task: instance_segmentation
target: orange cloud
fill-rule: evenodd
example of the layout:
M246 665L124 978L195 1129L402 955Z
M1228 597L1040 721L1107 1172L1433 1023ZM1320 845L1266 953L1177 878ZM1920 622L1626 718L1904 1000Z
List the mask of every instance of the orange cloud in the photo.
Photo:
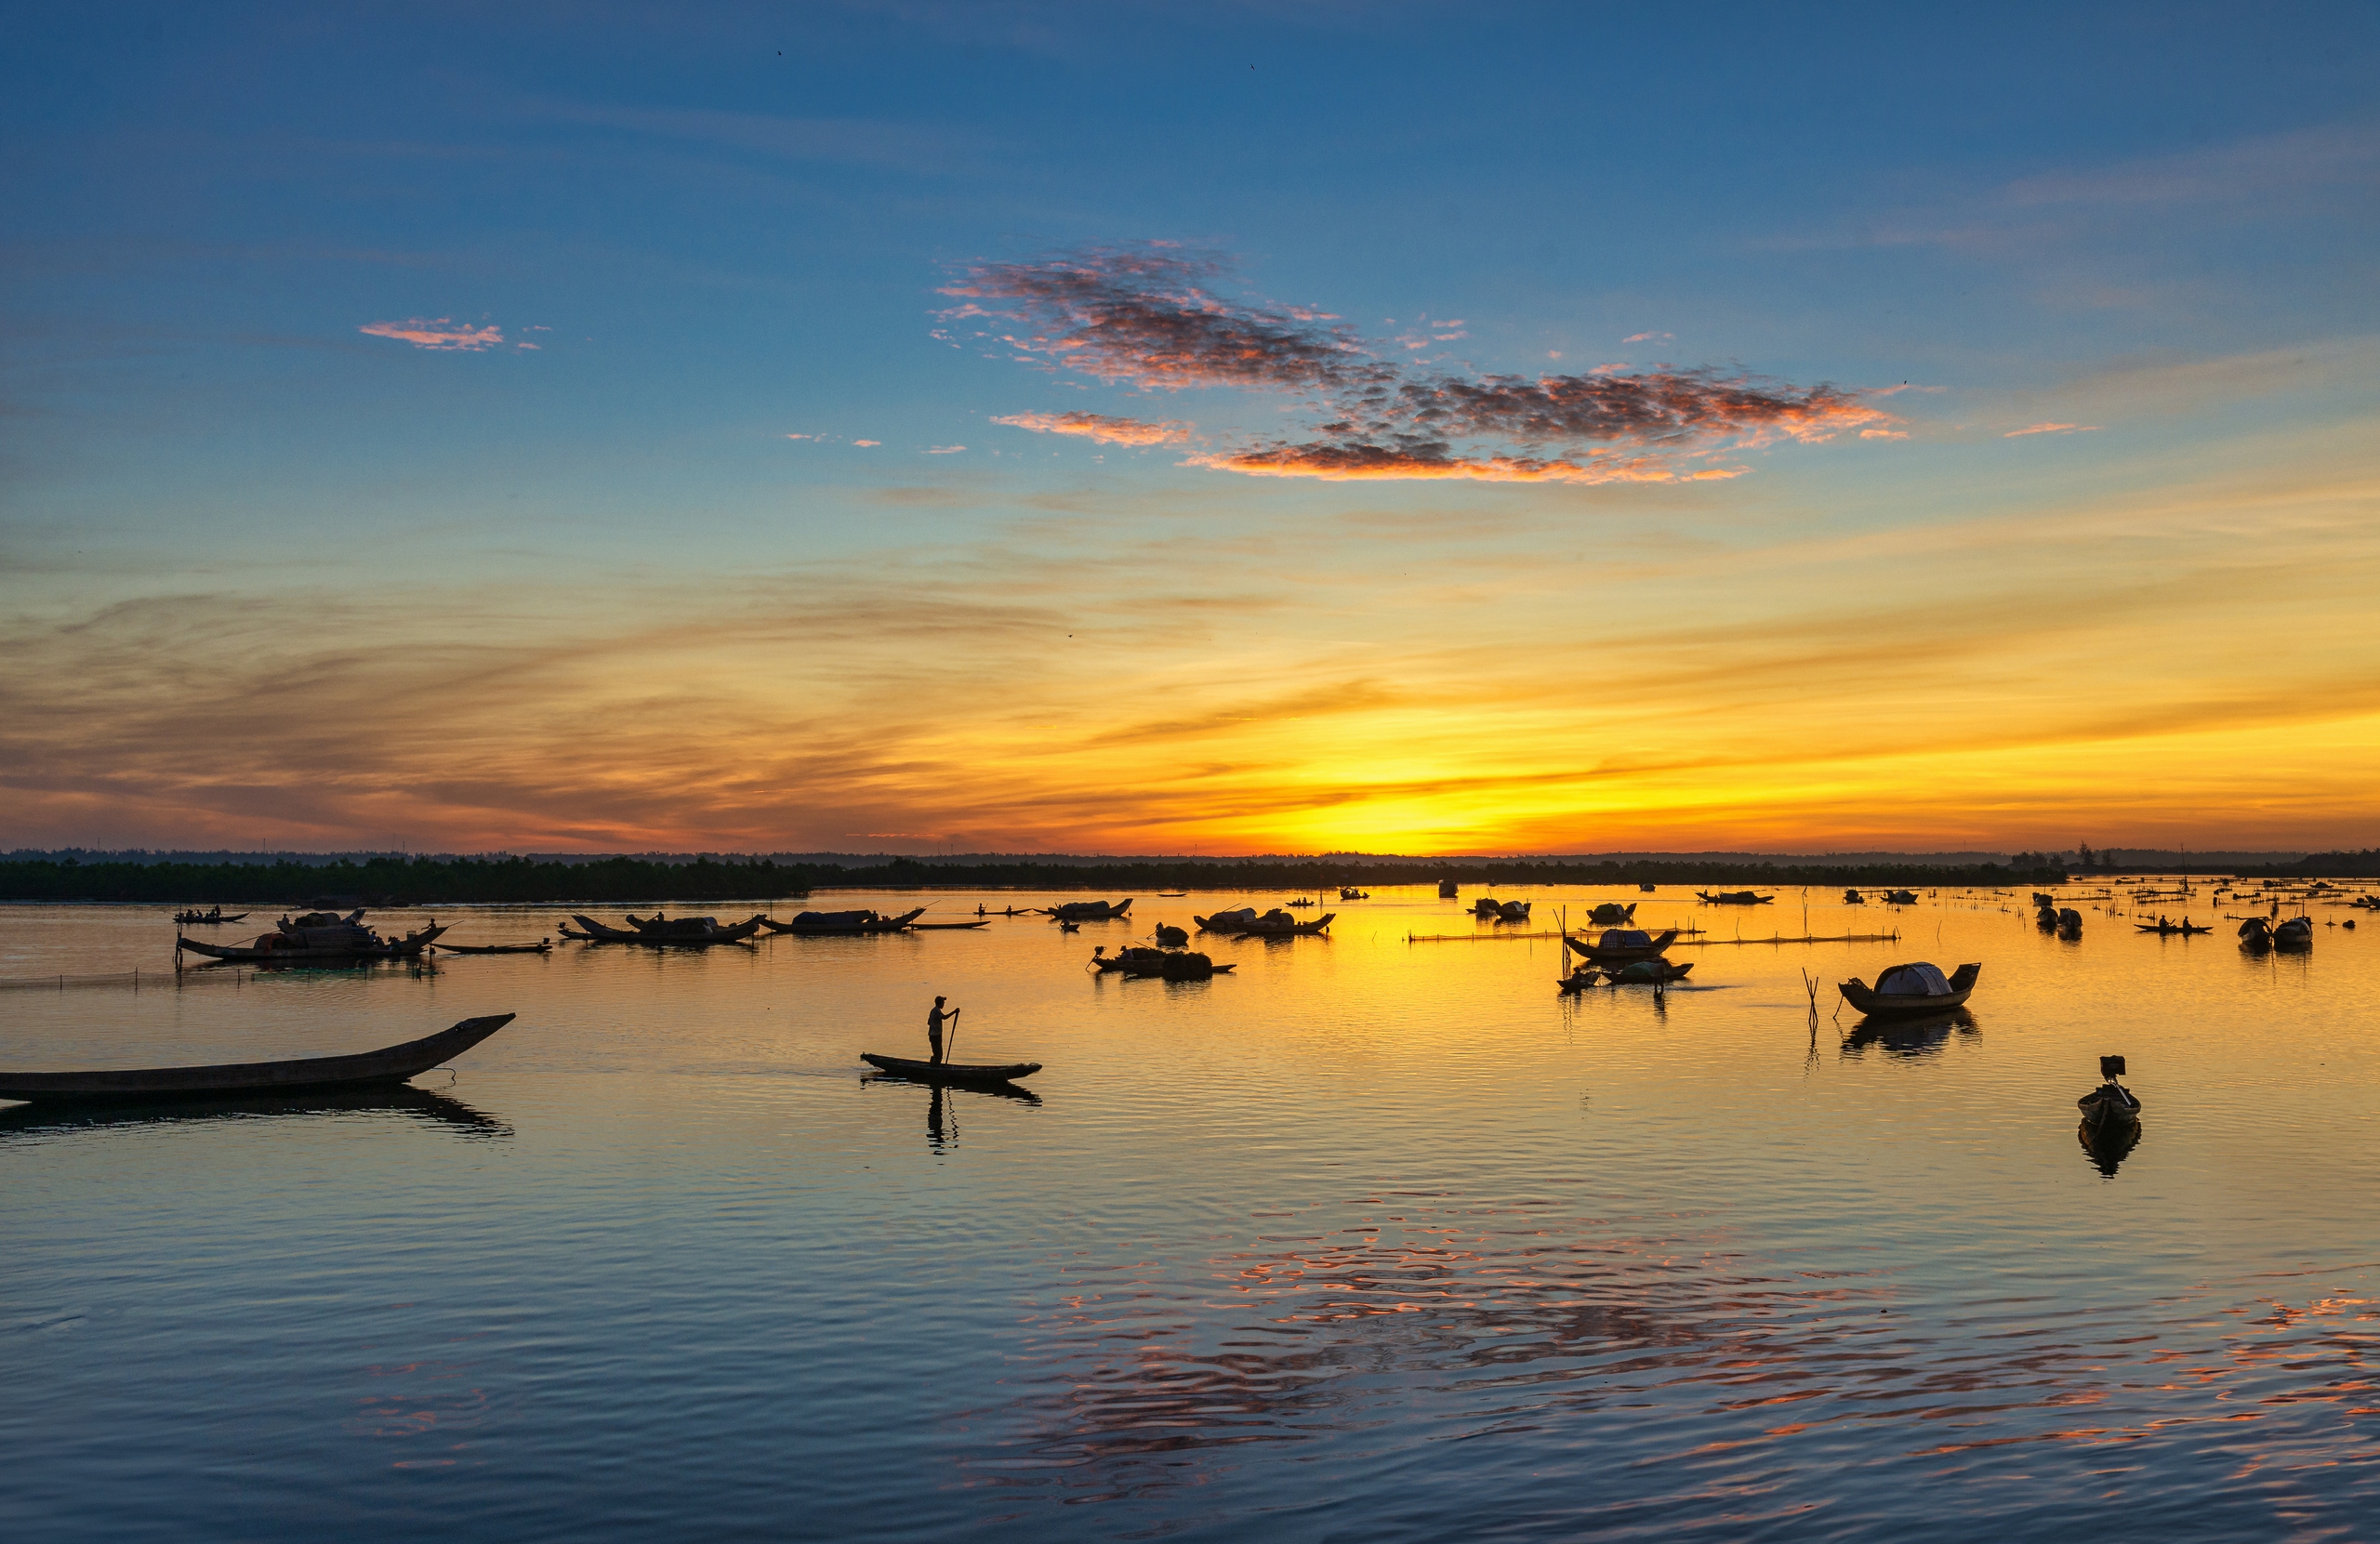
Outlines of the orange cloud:
M479 351L500 345L505 341L500 329L494 324L479 327L453 322L449 317L429 320L416 318L403 322L378 322L359 326L360 333L412 343L417 348L434 350Z
M1546 482L1585 484L1723 480L1740 475L1745 468L1681 470L1665 458L1651 455L1585 460L1497 455L1465 458L1436 452L1417 452L1362 443L1343 444L1323 442L1189 457L1183 464L1256 476L1316 478L1323 481L1450 479L1497 482Z
M996 416L990 421L1032 431L1086 437L1100 442L1130 445L1149 445L1183 442L1189 438L1190 425L1176 421L1152 423L1123 417L1077 411L1055 414L1027 413Z
M2065 433L2099 431L2101 426L2093 426L2066 423L2045 422L2004 433L2003 438L2010 438L2046 433Z

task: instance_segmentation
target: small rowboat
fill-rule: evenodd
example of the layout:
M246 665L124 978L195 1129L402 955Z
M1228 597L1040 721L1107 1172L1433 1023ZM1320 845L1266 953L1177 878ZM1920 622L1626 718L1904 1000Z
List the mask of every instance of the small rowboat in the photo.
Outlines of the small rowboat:
M530 944L516 944L472 945L439 944L435 946L440 953L473 955L532 954L544 954L551 952L552 944L549 940Z
M1640 930L1621 929L1608 930L1593 944L1566 936L1566 947L1593 965L1605 967L1620 966L1638 961L1660 957L1678 936L1678 930L1672 928L1653 936Z
M955 1085L1004 1086L1041 1071L1042 1063L1024 1062L1006 1064L969 1064L901 1058L872 1053L861 1053L861 1059L883 1073L920 1082Z
M1714 893L1697 891L1698 897L1706 904L1774 904L1774 897L1759 895L1751 891Z
M804 912L787 923L761 917L760 925L775 934L801 936L845 936L900 932L919 926L915 920L927 908L919 907L894 917L868 909L832 913ZM946 927L972 927L987 925L987 920L978 923L932 925Z
M988 926L988 919L980 921L963 922L909 923L909 930L956 930L980 929Z
M251 913L227 914L220 913L219 907L210 912L205 913L190 910L175 913L173 920L179 925L213 925L232 923L245 918Z
M247 1095L400 1083L468 1051L513 1020L512 1013L469 1019L439 1034L378 1050L351 1055L247 1063L73 1073L0 1073L0 1099L45 1102L66 1101L112 1102Z
M2180 924L2163 923L2149 923L2135 924L2136 930L2165 936L2176 935L2190 936L2213 932L2213 929L2208 926L2192 924L2186 921Z

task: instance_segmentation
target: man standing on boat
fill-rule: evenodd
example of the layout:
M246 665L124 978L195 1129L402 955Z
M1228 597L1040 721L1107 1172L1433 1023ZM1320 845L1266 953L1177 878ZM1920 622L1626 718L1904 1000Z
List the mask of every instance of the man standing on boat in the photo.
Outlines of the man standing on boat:
M944 1062L944 1035L945 1023L950 1024L955 1037L955 1021L960 1010L957 1009L945 1010L945 997L937 996L928 1016L927 1028L931 1050L931 1063L938 1065Z

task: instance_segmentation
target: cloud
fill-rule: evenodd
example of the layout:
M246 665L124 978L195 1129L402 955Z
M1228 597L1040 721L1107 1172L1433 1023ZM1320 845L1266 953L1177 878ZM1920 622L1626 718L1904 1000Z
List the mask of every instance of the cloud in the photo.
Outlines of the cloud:
M943 455L962 453L968 448L963 445L930 446L926 454L936 455Z
M1678 459L1791 441L1819 443L1847 430L1888 438L1899 421L1857 391L1823 383L1808 387L1705 366L1628 373L1626 365L1602 365L1582 374L1476 375L1444 371L1419 358L1394 363L1330 312L1223 295L1232 270L1223 257L1154 242L1139 246L1092 248L1033 261L976 264L940 292L963 303L937 313L942 322L982 321L976 337L1026 363L1145 390L1223 389L1289 399L1312 418L1306 440L1250 442L1191 457L1186 463L1250 475L1556 482L1682 482L1741 474L1684 466ZM1186 440L1188 427L1081 413L1023 414L994 420L1043 432L1072 432L1115 443L1145 444ZM1463 337L1461 321L1421 322L1395 340L1408 353Z
M434 350L479 351L500 345L505 341L500 329L493 324L477 327L441 317L437 319L413 319L403 322L377 322L359 326L360 333L412 343L417 348Z
M1623 343L1633 343L1650 340L1674 340L1673 333L1646 331L1630 336L1622 339Z
M1033 431L1086 437L1105 444L1149 445L1182 442L1188 440L1191 425L1176 421L1151 423L1135 419L1076 411L1056 414L1026 413L996 416L990 421Z
M1276 390L1337 389L1394 381L1395 369L1376 360L1351 329L1331 325L1337 319L1316 310L1248 304L1219 297L1207 288L1230 271L1222 261L1154 243L1131 248L1097 248L1034 262L984 264L967 269L963 280L939 291L969 303L940 313L945 321L990 317L1018 323L1018 331L996 336L1022 356L1100 379L1154 390L1220 387Z
M883 442L879 441L869 439L855 439L852 442L854 446L863 447L874 447L879 446Z
M2070 423L2044 422L2003 433L2003 439L2047 433L2056 434L2099 431L2102 426L2082 425Z

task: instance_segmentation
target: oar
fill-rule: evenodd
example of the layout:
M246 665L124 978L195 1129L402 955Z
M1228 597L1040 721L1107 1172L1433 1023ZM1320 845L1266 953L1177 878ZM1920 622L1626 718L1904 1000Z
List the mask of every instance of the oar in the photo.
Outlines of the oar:
M944 1054L944 1063L946 1067L954 1059L956 1036L956 1022L960 1010L953 1009L946 1023L946 1037Z

